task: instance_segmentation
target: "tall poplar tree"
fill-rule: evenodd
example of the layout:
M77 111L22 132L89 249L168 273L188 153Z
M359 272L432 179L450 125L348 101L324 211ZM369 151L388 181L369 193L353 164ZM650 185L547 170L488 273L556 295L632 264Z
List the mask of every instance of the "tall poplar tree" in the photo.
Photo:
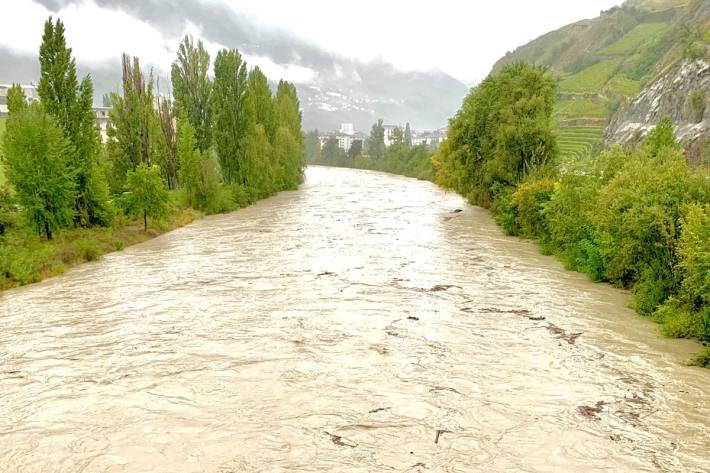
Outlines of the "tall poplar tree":
M367 139L366 146L367 155L374 160L383 160L385 152L383 119L379 119L377 123L373 124L371 130L369 138Z
M113 104L113 108L110 113L111 122L107 132L111 140L109 147L112 157L114 174L112 182L115 191L121 191L128 171L135 171L140 164L151 165L153 152L152 146L157 142L152 135L156 132L158 127L154 109L153 80L151 75L147 82L141 70L139 59L123 54L122 59L122 81L123 95L113 94L111 99Z
M39 51L40 75L38 90L44 110L53 116L72 148L68 164L74 172L76 181L76 196L74 206L74 223L83 226L108 223L108 214L106 208L108 197L108 189L105 178L98 164L99 150L99 136L95 123L93 108L93 83L88 75L78 84L75 61L65 39L65 27L59 19L54 24L51 17L45 22L42 43Z
M278 125L275 112L271 89L269 87L267 78L262 72L259 67L254 67L250 72L248 78L249 93L253 96L256 115L256 123L261 124L270 140L273 141L276 131Z
M212 91L212 83L208 76L210 57L200 39L195 46L192 36L186 35L179 45L176 61L172 64L171 77L176 108L185 113L195 131L198 148L203 151L208 150L211 144L211 109L210 98Z
M274 105L278 126L283 126L287 127L300 146L302 143L302 119L300 109L300 105L295 85L280 79L277 89Z
M248 142L256 124L256 113L254 101L252 95L248 93L248 78L247 67L240 54L236 49L228 50L224 49L217 54L214 65L214 81L212 97L213 131L213 139L224 179L229 183L246 184L246 177L242 170L246 166Z

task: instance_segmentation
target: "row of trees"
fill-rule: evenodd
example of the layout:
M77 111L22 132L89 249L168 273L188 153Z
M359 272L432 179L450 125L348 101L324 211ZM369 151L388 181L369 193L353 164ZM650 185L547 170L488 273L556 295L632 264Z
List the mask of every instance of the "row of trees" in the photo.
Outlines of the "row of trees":
M390 146L385 146L383 121L381 119L372 125L369 137L365 140L354 140L347 152L339 147L338 139L335 135L329 136L321 146L318 130L314 130L305 134L304 142L307 161L312 164L319 164L333 166L375 170L400 174L420 179L433 180L434 176L434 170L431 159L437 147L424 144L413 146L410 126L408 122L404 129L396 128L392 134Z
M438 183L468 197L473 203L490 207L497 221L508 233L538 240L546 251L558 255L570 268L585 272L595 280L605 281L633 290L636 310L661 322L667 335L710 341L710 177L702 170L691 170L676 141L671 122L664 118L639 149L614 148L560 168L557 162L557 147L551 124L555 93L554 79L542 68L519 62L489 77L471 92L450 124L448 137L435 158ZM710 352L699 359L700 364L710 364Z
M266 76L256 67L250 70L237 50L221 50L214 61L213 77L209 77L210 57L200 40L196 43L188 35L182 40L171 73L174 100L160 96L151 73L143 72L138 58L122 57L122 93L105 97L104 101L112 104L107 144L102 145L92 106L93 86L90 76L78 82L75 61L66 43L63 23L49 18L45 24L39 55L40 68L39 103L28 104L19 85L8 92L9 116L2 146L2 161L12 192L2 192L4 200L13 199L39 236L50 240L58 229L66 227L111 226L116 216L124 213L141 217L147 230L149 217L159 219L167 216L170 190L182 197L184 204L209 213L222 211L247 204L281 190L296 188L303 178L304 158L298 96L292 83L281 81L273 95Z

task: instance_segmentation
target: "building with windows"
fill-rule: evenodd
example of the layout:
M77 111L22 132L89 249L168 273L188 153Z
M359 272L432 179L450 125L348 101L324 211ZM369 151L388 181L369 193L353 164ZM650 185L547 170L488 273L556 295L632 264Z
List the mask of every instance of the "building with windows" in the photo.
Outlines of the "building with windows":
M341 123L339 133L343 135L353 136L355 133L354 127L352 123Z
M401 132L402 136L404 128L398 125L383 125L384 131L384 143L387 148L392 145L394 141L394 137L397 129Z
M95 116L96 124L100 134L101 140L104 144L108 139L107 132L107 128L110 120L110 116L109 114L112 108L110 107L94 107L93 109Z
M8 91L12 86L14 84L0 84L0 117L5 117L8 115L7 100L7 95ZM34 102L39 101L39 97L37 88L37 84L19 84L22 89L28 102Z

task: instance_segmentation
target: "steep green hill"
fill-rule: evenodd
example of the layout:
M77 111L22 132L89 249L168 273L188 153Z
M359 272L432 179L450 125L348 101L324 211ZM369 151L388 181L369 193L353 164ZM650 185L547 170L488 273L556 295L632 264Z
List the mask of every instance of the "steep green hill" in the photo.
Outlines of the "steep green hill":
M621 6L610 9L594 19L581 21L546 34L507 54L494 65L493 72L506 65L520 60L547 66L558 77L559 87L556 115L559 143L563 156L572 157L583 154L593 147L601 144L604 131L612 115L619 105L630 100L671 65L684 58L707 57L710 40L710 3L706 0L629 0Z

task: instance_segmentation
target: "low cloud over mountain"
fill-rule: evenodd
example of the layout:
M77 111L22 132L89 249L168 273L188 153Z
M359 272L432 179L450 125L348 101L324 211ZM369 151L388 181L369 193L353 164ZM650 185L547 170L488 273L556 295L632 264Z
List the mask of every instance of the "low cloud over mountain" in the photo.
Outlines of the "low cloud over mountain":
M253 19L239 13L226 4L205 0L95 0L91 3L77 0L34 0L50 14L64 16L77 9L88 8L123 12L139 27L157 31L162 39L147 52L139 50L127 50L155 68L163 92L169 88L168 68L178 42L185 31L201 37L212 54L222 47L237 48L244 54L250 65L259 65L272 80L283 78L295 82L298 88L303 110L305 128L334 129L341 122L353 122L358 129L365 130L379 117L390 123L411 122L415 128L428 129L442 127L459 106L468 89L463 83L440 71L402 71L383 61L366 62L343 57L323 49L282 30L258 24ZM0 82L37 80L38 70L36 53L3 45L0 49L0 62L3 71ZM106 92L117 90L120 78L119 56L97 60L98 53L86 58L77 53L79 72L91 74L94 79L97 97ZM83 34L79 40L111 43L120 48L122 37L85 38ZM74 50L87 49L86 44L77 44L74 34ZM121 36L129 39L132 31L124 31ZM71 40L72 24L67 22Z

